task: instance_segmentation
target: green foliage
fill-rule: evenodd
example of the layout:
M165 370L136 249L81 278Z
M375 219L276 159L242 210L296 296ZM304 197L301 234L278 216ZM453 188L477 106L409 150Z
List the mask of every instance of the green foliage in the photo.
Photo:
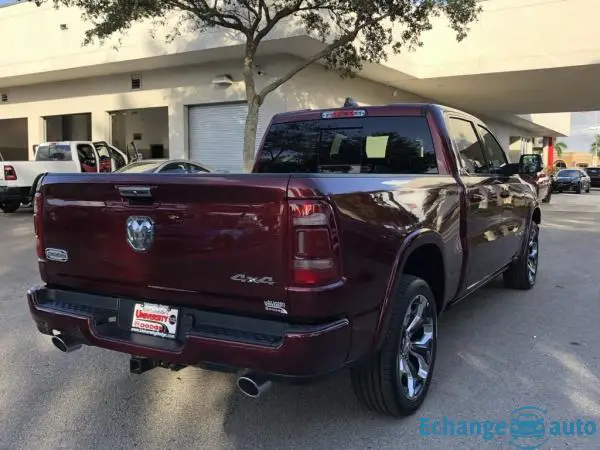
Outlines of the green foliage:
M468 27L476 18L481 9L476 0L93 0L33 0L38 4L51 1L57 6L78 7L84 11L84 19L92 25L85 34L84 43L88 44L97 39L101 41L130 28L134 23L148 19L161 20L174 10L183 13L181 21L169 34L171 38L177 35L184 22L200 31L217 27L230 29L240 33L245 37L250 50L254 51L271 30L283 20L292 17L299 19L304 29L329 44L328 51L321 55L329 67L340 71L343 76L352 76L367 62L377 62L385 59L388 51L398 53L404 47L421 46L420 35L432 27L431 19L443 13L447 16L458 40L462 40L468 32ZM394 38L392 34L393 27L400 24L403 30Z
M179 13L177 23L167 31L167 41L175 38L185 29L200 32L214 28L227 29L238 34L246 44L242 72L249 106L244 135L244 165L248 169L253 162L259 108L267 95L315 62L323 62L327 68L338 71L341 77L354 77L366 63L375 63L385 60L390 52L396 54L405 48L414 48L422 45L421 35L432 28L432 20L442 15L446 16L458 42L467 35L469 25L476 20L481 10L478 0L33 0L37 4L52 2L57 7L77 7L83 10L83 19L91 25L84 35L84 45L122 34L138 22L151 21L158 25L166 25L171 13ZM295 26L300 26L306 33L319 39L325 44L324 48L257 91L254 78L255 55L260 44L272 30L287 19L295 19Z
M554 148L555 152L557 153L558 157L562 157L563 153L567 148L567 144L564 142L560 141L555 143Z

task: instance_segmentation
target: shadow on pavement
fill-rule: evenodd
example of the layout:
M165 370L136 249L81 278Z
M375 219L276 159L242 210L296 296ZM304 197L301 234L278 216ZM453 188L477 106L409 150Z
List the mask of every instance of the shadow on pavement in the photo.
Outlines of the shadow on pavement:
M0 328L16 332L0 335L0 354L5 362L0 384L0 447L5 448L211 448L255 449L260 448L442 448L498 448L499 440L488 443L477 437L430 438L419 435L419 418L447 416L455 420L506 420L513 409L531 404L548 410L549 415L565 418L585 416L600 420L600 383L596 375L600 370L600 336L589 331L596 330L600 309L597 269L600 265L600 248L600 229L592 231L594 219L580 214L574 224L569 216L549 214L541 229L542 257L537 287L528 292L506 290L499 279L442 315L438 359L430 395L417 415L399 421L363 412L354 399L346 370L315 385L301 386L277 385L260 400L248 399L236 391L233 376L189 368L176 373L158 369L137 377L128 373L128 356L89 347L71 354L60 354L45 336L38 334L29 317L24 297L26 286L39 279L36 268L30 215L11 215L11 244L2 256L2 297L0 301ZM589 448L591 441L568 437L564 442ZM5 227L6 217L1 218L0 226Z

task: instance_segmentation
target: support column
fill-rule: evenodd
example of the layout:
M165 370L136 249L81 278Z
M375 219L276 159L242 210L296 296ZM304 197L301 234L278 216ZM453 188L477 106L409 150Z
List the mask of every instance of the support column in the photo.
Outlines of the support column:
M510 136L509 141L509 154L510 162L515 163L519 161L520 156L523 152L524 142L524 138L519 136Z
M107 111L103 110L96 110L91 112L91 131L92 141L104 141L109 142L111 141L110 130L110 117Z
M548 165L549 155L549 144L548 146L549 138L546 136L543 137L542 157L543 162L546 166Z
M188 140L187 137L187 108L181 103L170 103L168 106L168 117L169 139L169 159L189 158Z
M555 138L553 137L549 137L548 140L548 158L547 167L552 167L554 163L554 148Z
M42 143L45 139L45 119L37 115L27 116L28 130L28 159L33 161L34 157L34 152L33 147Z

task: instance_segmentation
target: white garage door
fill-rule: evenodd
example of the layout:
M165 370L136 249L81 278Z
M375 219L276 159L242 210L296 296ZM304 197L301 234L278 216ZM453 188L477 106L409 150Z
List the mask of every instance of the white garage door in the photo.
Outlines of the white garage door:
M226 104L195 106L189 107L188 118L189 158L194 161L205 164L219 170L226 170L232 172L243 172L243 139L247 108L247 103L236 103L234 104ZM259 114L256 146L259 146L264 130L263 114Z

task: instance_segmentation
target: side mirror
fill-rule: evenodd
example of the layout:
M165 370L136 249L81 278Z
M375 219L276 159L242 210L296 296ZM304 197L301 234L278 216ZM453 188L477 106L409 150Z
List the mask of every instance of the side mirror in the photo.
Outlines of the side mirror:
M519 173L524 174L532 175L537 173L543 170L543 161L541 155L537 154L525 154L520 156L519 163Z

